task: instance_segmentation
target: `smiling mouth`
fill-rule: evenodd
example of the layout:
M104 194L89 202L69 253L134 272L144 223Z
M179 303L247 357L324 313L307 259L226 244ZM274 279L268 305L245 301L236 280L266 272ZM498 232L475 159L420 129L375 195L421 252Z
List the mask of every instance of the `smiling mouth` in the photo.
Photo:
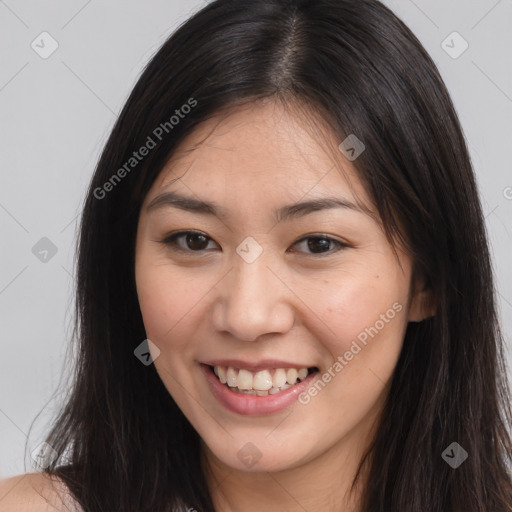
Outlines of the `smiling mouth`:
M306 379L310 375L318 371L318 367L300 368L274 368L262 370L255 372L241 368L236 368L229 366L212 366L208 365L211 371L221 383L234 392L247 395L265 396L277 394L290 388Z

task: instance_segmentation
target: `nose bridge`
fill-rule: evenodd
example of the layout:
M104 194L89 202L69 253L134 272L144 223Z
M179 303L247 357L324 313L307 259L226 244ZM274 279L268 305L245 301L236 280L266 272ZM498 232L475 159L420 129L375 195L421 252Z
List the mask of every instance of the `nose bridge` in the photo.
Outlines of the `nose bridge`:
M253 311L262 310L269 306L266 300L270 297L264 297L264 290L268 291L273 287L269 282L269 275L272 275L267 265L267 259L261 256L252 263L248 263L240 259L234 266L231 278L230 300L234 301L235 305L238 304L244 308L250 306Z
M266 333L279 333L286 332L293 324L293 313L286 299L286 288L268 267L272 265L268 253L263 252L251 262L238 254L234 255L233 267L223 282L221 302L221 314L217 316L216 328L222 331L228 331L235 337L240 340L252 341Z

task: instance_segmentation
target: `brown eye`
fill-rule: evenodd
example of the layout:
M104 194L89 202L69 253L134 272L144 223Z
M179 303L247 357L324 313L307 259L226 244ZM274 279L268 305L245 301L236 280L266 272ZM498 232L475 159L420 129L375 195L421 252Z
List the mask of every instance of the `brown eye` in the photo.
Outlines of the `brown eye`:
M171 235L162 240L163 244L170 247L173 250L183 252L200 252L206 250L210 241L213 242L212 239L207 236L203 233L189 230L190 231L182 231Z
M323 253L327 253L332 254L344 248L348 248L348 245L341 242L330 237L317 235L318 236L312 236L306 237L299 241L294 244L296 246L302 244L303 248L306 247L308 251L297 251L300 252L304 252L315 255L315 254L322 255Z
M308 249L312 251L313 252L324 252L329 251L330 245L332 241L328 239L324 238L311 238L309 239L308 240Z
M207 243L207 237L201 234L195 233L191 233L186 235L185 240L188 247L193 250L202 250L206 247Z

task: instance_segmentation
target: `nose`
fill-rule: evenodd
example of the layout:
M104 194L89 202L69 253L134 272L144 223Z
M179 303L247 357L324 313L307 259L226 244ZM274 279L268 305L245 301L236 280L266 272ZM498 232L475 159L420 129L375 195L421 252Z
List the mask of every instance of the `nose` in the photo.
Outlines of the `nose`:
M236 255L234 266L215 288L220 292L215 304L213 317L214 327L219 332L228 332L235 338L242 341L254 341L266 334L282 334L288 332L294 324L294 310L290 299L293 294L276 272L269 267L267 259L262 256L252 263L248 263Z

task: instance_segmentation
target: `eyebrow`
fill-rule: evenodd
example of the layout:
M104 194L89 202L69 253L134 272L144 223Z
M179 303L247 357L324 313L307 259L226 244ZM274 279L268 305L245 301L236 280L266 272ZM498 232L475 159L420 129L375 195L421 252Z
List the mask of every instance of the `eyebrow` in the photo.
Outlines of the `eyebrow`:
M197 214L214 216L220 219L227 218L229 215L228 210L214 202L197 199L182 195L176 192L170 191L156 196L146 207L147 211L159 209L165 207L174 207L179 209ZM273 213L278 223L302 217L317 211L339 208L344 208L366 214L369 214L360 207L349 201L334 197L325 197L286 205L277 209Z

